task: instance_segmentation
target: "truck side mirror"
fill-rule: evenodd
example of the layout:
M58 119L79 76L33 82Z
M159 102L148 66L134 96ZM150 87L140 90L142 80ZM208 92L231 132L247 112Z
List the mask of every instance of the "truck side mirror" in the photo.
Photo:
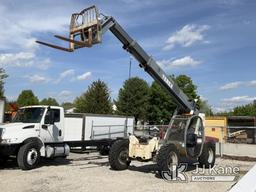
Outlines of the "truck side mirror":
M53 125L54 123L54 115L53 111L48 111L46 115L44 120L44 124L49 124Z

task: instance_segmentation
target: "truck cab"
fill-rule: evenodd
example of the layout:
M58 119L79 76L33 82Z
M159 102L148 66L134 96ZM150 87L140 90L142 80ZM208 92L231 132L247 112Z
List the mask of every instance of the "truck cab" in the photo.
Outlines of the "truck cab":
M40 157L52 158L57 157L65 157L69 155L70 149L72 147L78 147L85 148L89 146L97 147L100 152L108 151L114 141L120 138L126 137L129 133L133 133L134 118L132 117L114 115L100 114L64 114L64 108L56 106L35 105L20 108L11 123L0 125L0 161L6 159L10 156L16 156L19 167L26 170L35 168L39 161Z
M46 143L57 142L63 142L63 131L64 115L64 111L62 107L52 106L51 107L47 106L36 105L34 106L28 106L20 108L11 123L1 125L0 127L1 137L0 135L1 141L0 145L13 145L23 143L26 139L35 137L39 138L42 142Z
M6 158L12 155L17 156L19 166L25 169L34 168L34 164L36 164L40 156L45 156L50 157L52 153L49 147L53 144L63 143L64 133L64 110L62 107L54 106L35 105L33 106L28 106L20 108L11 123L5 124L0 125L0 159ZM64 149L60 151L65 151L66 145L63 144L60 149ZM66 149L66 153L61 154L64 156L68 155L69 149Z

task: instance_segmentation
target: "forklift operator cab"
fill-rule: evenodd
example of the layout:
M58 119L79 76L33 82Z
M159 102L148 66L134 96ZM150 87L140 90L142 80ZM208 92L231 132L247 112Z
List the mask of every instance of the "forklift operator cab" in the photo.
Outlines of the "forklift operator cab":
M176 115L171 119L170 126L166 133L165 138L164 140L166 144L174 144L177 149L180 153L180 154L189 158L195 158L199 157L202 151L204 140L204 129L203 125L202 118L198 116L186 116Z

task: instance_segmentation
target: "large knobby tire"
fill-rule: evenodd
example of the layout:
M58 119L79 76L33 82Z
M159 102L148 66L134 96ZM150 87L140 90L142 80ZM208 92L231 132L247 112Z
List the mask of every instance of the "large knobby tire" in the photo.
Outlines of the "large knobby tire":
M20 147L17 158L18 166L23 170L30 170L36 168L40 160L40 147L38 143L34 142L29 142L31 143L27 143Z
M129 153L129 140L125 139L126 140L117 140L111 147L109 153L109 161L110 165L113 170L123 170L127 169L130 164Z
M105 156L105 155L109 155L110 147L106 145L107 146L103 146L99 147L99 150L98 148L100 155Z
M157 162L159 176L163 174L161 173L168 172L174 167L172 167L173 165L177 167L175 168L178 168L180 159L179 153L175 145L171 144L165 144L167 145L163 145L160 149L157 156Z
M203 147L202 153L198 159L200 167L209 168L214 166L215 162L215 145L213 143L209 142L210 143L205 143Z

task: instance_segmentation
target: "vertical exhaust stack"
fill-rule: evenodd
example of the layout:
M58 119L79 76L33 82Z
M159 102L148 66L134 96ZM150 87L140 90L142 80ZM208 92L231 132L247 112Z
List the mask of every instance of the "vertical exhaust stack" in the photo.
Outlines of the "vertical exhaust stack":
M69 48L62 47L60 46L47 43L40 41L36 41L37 43L51 47L57 49L65 51L70 52L74 51L76 49L86 47L90 47L93 45L101 42L101 31L100 16L96 6L92 6L83 10L79 13L73 13L71 17L69 38L58 35L55 35L55 37L65 41L69 42Z

